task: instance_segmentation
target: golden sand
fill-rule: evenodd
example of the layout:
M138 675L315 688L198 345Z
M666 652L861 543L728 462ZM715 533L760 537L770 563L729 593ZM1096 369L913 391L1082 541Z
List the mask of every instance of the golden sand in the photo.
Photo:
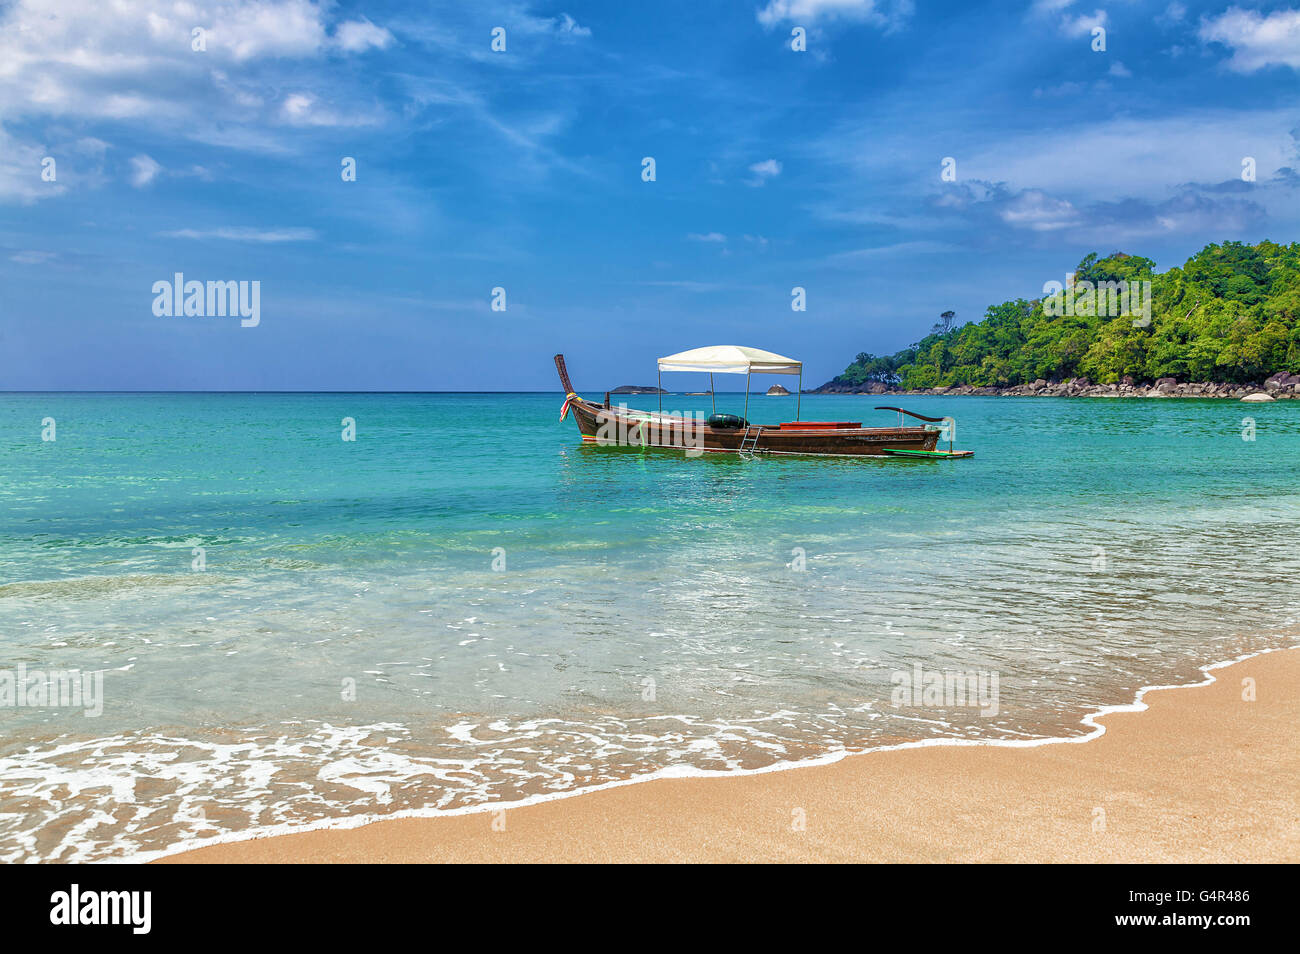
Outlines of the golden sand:
M1300 648L1262 655L1215 671L1210 686L1147 692L1147 711L1112 713L1099 718L1106 734L1089 741L1032 747L938 746L858 754L834 763L755 775L649 781L494 813L439 818L379 821L353 830L322 830L207 847L163 859L168 862L743 862L748 861L1007 862L1300 862Z

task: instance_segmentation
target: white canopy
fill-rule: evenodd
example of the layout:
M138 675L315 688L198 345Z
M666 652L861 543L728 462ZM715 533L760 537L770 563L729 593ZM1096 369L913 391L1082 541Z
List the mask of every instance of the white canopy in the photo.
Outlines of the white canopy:
M683 371L725 373L764 373L797 375L801 373L802 362L770 352L750 347L730 345L722 345L699 348L660 358L657 363L659 371Z

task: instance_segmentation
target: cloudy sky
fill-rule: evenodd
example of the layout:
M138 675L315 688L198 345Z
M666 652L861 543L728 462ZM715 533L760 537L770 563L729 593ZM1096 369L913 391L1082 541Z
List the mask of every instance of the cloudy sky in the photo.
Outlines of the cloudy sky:
M944 309L970 321L1006 297L1036 297L1090 251L1143 253L1166 269L1213 240L1300 241L1300 11L1283 3L1113 0L764 0L621 2L330 3L299 0L8 0L0 4L0 389L552 390L551 353L564 350L579 389L653 383L656 356L705 344L748 344L805 359L809 386L835 375L860 351L889 352L920 338ZM260 281L260 325L243 328L237 318L155 316L153 284L181 272L187 280ZM807 311L792 311L792 288L806 289ZM505 311L492 310L493 288L504 289ZM344 158L355 159L356 181L342 178Z

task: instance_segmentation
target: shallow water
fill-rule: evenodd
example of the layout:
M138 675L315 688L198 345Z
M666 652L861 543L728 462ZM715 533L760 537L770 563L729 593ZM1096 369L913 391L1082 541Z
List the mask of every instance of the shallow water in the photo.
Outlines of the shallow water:
M753 768L834 751L936 737L1023 738L1082 733L1079 718L1100 705L1127 702L1139 686L1193 680L1197 665L1295 641L1300 403L907 397L905 406L958 418L958 444L977 456L957 461L702 457L583 446L557 395L20 395L0 395L0 669L104 671L102 715L68 707L0 707L0 859L87 860L157 850L186 839L352 815L508 801L633 777L666 767ZM997 706L894 704L895 676L923 670L997 674ZM804 417L894 423L869 397L804 397ZM753 419L791 418L794 399L751 398ZM707 399L670 396L664 409L707 409ZM44 417L57 420L57 441L40 440ZM356 419L356 441L341 440L342 418ZM1242 440L1244 418L1255 420L1255 441Z

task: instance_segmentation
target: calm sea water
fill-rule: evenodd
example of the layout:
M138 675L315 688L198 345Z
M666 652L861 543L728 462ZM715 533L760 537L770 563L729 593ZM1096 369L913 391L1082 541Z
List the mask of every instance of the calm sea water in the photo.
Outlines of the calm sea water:
M1300 567L1300 402L1260 406L1232 402L905 398L907 407L958 418L957 445L977 453L961 461L702 457L582 446L572 420L557 424L558 395L57 395L0 395L0 669L104 671L102 715L58 707L0 707L0 859L110 859L230 832L411 809L453 809L587 787L678 766L712 770L753 768L847 750L933 737L1026 738L1080 733L1079 718L1097 706L1127 702L1141 685L1192 680L1197 665L1295 641ZM893 705L893 675L925 669L998 674L998 714L960 705ZM804 397L804 417L894 423L869 397ZM789 419L794 399L753 397L751 418ZM706 409L707 399L672 396L665 409ZM356 441L341 440L343 417L356 419ZM45 417L56 419L56 441L41 441Z

